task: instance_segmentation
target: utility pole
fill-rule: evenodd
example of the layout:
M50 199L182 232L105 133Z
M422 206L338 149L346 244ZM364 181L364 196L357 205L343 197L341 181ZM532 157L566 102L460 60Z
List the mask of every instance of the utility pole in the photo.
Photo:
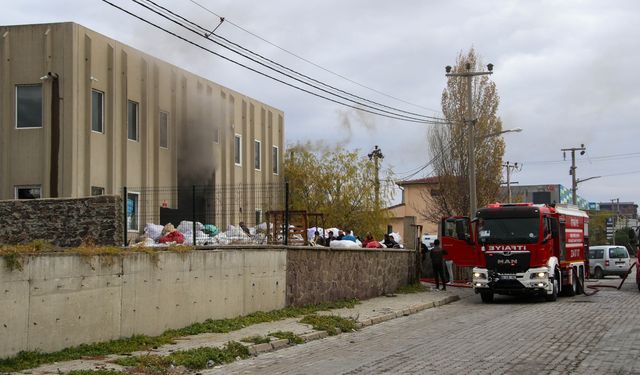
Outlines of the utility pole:
M561 149L563 153L563 157L566 161L566 152L569 151L571 152L572 164L570 171L570 175L572 175L572 204L575 205L577 204L577 189L578 181L575 172L577 168L575 164L575 152L580 150L580 155L584 155L586 150L583 143L581 146L577 147Z
M618 202L615 210L616 216L614 217L613 226L612 244L615 245L615 237L616 229L619 213L619 198L612 198L614 199L610 199L612 203L612 211L614 211L614 201Z
M375 197L376 209L380 209L380 191L379 168L379 159L385 159L380 148L378 148L378 145L375 145L373 150L368 154L369 160L372 160L374 162L375 170L375 186L374 184L375 192Z
M469 214L472 219L474 217L477 209L476 187L475 170L475 138L474 125L477 121L474 117L472 105L473 101L472 90L472 78L475 76L488 75L493 74L493 64L488 64L487 66L488 72L481 72L471 71L471 63L466 63L465 66L466 71L451 73L452 67L447 65L445 68L447 77L467 77L467 96L466 117L465 122L467 123L468 131L468 165L469 181L469 201L470 210Z
M510 174L511 170L518 171L520 171L522 166L520 165L516 162L512 164L508 161L501 166L506 168L506 176L507 180L506 184L507 184L508 199L507 203L511 203L512 201L511 182L510 178Z

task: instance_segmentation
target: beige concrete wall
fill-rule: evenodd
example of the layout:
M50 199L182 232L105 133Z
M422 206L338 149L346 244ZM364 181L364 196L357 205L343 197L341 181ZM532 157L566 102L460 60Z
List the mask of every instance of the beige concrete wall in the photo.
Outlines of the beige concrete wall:
M261 310L266 311L283 308L285 304L286 252L282 248L258 249L205 250L182 254L164 252L154 255L135 253L118 256L85 257L76 255L43 255L24 259L23 269L10 271L4 263L0 268L0 281L3 291L0 295L0 358L11 356L22 350L56 351L69 346L107 340L139 334L156 335L169 328L178 328L210 318L214 319L238 316Z
M387 223L393 226L393 231L400 233L401 236L405 237L404 229L403 218L408 216L412 216L416 217L416 224L423 226L423 233L437 234L438 225L424 218L421 212L428 212L430 209L429 204L431 203L424 200L424 194L428 194L431 189L437 188L437 185L431 184L409 184L404 186L403 200L402 204L393 207L388 210L391 218Z
M177 186L180 178L178 162L183 154L192 158L184 163L197 163L188 152L192 147L184 135L196 128L201 128L207 142L198 157L213 162L201 170L209 177L216 171L216 184L266 183L283 181L283 175L271 173L271 147L275 145L283 153L284 137L283 113L279 110L179 68L74 23L52 24L15 26L0 26L0 148L0 199L14 199L14 185L41 185L43 197L50 197L51 151L51 80L40 80L48 71L59 74L61 103L60 116L61 129L58 185L59 197L77 197L90 195L91 186L105 187L105 194L119 194L122 187ZM15 84L41 84L43 88L43 127L36 129L15 129ZM91 132L91 89L104 92L104 133ZM127 140L127 100L139 103L139 141ZM169 113L169 148L159 148L159 111ZM264 157L261 170L256 172L253 166L253 139L261 140ZM233 160L233 138L236 133L242 135L243 145L242 166L236 166ZM213 133L218 130L220 141L214 142Z

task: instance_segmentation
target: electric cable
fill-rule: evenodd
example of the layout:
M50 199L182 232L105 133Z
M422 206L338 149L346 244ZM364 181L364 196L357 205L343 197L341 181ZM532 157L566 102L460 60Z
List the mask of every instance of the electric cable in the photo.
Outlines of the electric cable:
M345 76L323 67L316 63L298 55L254 33L229 20L225 17L223 17L197 2L193 0L190 0L192 3L211 14L221 19L223 19L228 23L242 31L290 55L299 59L324 71L347 81L361 87L384 96L404 103L416 107L435 112L440 112L440 111L425 107L385 93L357 82Z
M400 115L390 115L363 108L328 97L295 85L273 76L223 55L163 27L113 3L108 0L100 0L103 2L141 21L166 33L195 47L219 57L227 61L242 67L255 73L295 89L340 105L387 118L399 120L407 122L426 124L434 123L443 124L438 122L411 119Z
M133 2L189 31L239 55L251 61L301 83L314 88L327 94L332 95L344 100L381 112L404 119L411 122L434 123L442 124L444 119L434 118L433 117L426 121L422 119L393 112L351 99L347 97L334 93L293 76L265 63L236 50L217 41L209 38L208 33L203 34L155 9L142 3L138 0L130 0ZM149 2L155 4L151 0L146 0ZM203 30L207 30L206 29L199 27ZM398 111L396 108L394 111ZM428 116L422 116L428 118Z
M299 76L331 89L364 101L399 112L435 120L445 120L436 117L408 111L393 107L374 101L365 98L351 93L328 84L313 78L281 64L260 54L255 52L219 35L211 32L202 26L174 12L167 8L162 6L151 0L141 0L154 5L156 7L188 23L201 30L203 32L197 34L217 44L219 44L209 38L213 36L226 42L250 54ZM139 3L139 0L130 0L150 10L149 8ZM237 53L239 53L226 45L225 48ZM157 15L165 16L154 11ZM243 57L247 58L246 56L242 55Z

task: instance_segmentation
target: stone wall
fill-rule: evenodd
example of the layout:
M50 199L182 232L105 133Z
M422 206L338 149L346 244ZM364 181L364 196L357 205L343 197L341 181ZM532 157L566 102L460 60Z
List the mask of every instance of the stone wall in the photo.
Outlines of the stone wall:
M84 242L92 242L98 245L122 245L123 232L122 198L118 196L100 196L95 197L64 199L8 200L0 202L0 243L9 244L25 243L37 239L44 239L58 246L66 247L77 246Z
M333 249L316 247L289 248L287 255L287 304L295 306L354 298L366 299L394 292L398 287L407 285L415 274L415 256L416 252L404 250L358 249Z

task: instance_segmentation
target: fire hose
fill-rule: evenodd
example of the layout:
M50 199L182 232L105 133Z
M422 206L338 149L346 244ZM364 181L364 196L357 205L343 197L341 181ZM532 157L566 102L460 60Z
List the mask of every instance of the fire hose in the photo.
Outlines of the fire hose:
M591 285L586 287L594 291L589 294L583 284L581 279L577 277L578 284L586 296L591 296L596 294L602 288L614 288L620 290L622 286L635 266L637 268L636 272L640 272L640 270L638 267L638 263L634 263L623 276L621 281L618 286L608 285Z

